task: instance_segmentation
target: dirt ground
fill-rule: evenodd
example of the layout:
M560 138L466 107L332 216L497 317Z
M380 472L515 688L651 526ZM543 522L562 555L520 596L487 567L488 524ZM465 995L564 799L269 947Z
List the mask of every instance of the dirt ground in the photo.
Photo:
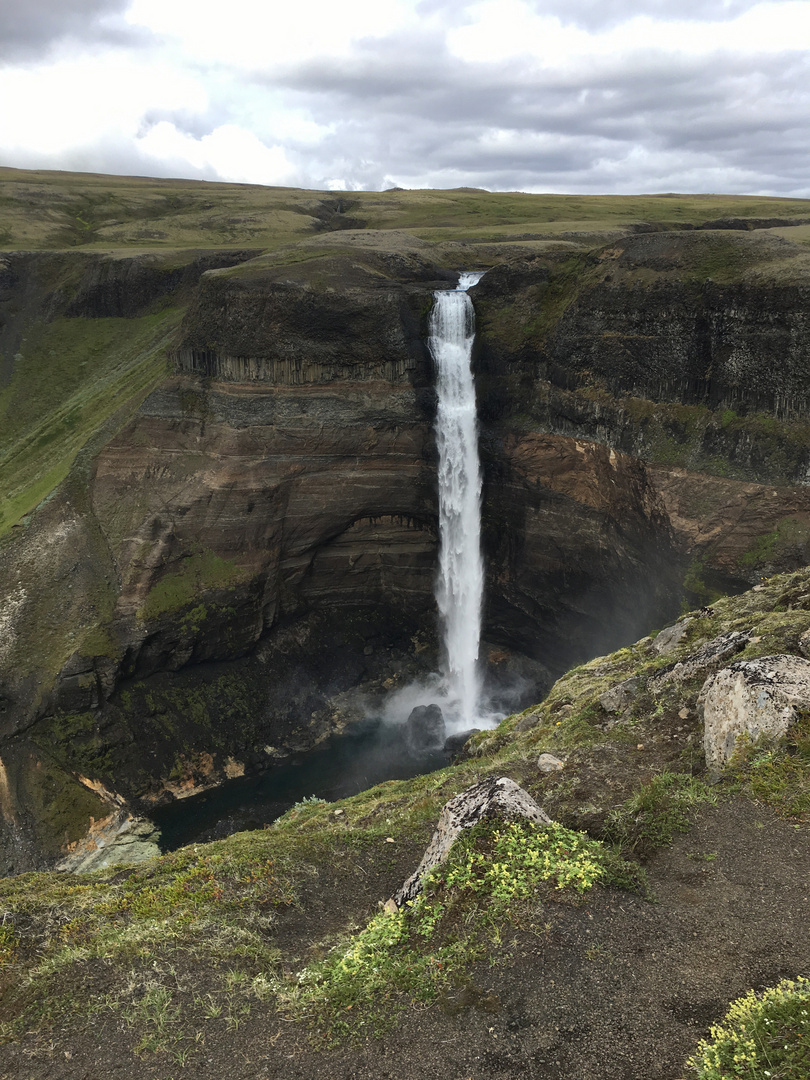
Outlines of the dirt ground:
M782 978L810 973L810 827L798 828L745 799L701 809L690 832L653 857L647 867L656 902L611 889L595 889L583 905L547 903L540 935L516 929L504 934L502 961L477 965L467 986L437 1004L408 1008L385 1036L335 1050L316 1049L305 1026L280 1019L271 1005L256 1004L237 1027L211 1021L187 1061L179 1064L163 1053L136 1056L132 1031L113 1011L0 1048L0 1076L5 1080L220 1080L419 1080L492 1080L505 1077L532 1080L676 1080L687 1075L682 1065L700 1036L723 1015L729 1001L752 987L761 988ZM304 907L281 916L280 939L290 951L326 932L337 916L323 882ZM369 909L391 884L353 867L354 903ZM385 874L395 882L412 863L415 853L402 851Z

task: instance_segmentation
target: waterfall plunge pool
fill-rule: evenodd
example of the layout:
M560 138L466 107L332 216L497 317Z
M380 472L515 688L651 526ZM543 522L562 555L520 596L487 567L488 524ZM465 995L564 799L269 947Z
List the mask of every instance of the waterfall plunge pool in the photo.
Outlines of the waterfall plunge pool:
M204 793L173 802L152 812L149 817L161 831L161 850L169 851L191 843L220 839L239 831L262 828L283 814L296 803L314 796L331 802L358 793L386 780L406 779L444 767L451 758L439 747L425 747L419 752L409 746L402 726L393 725L380 719L370 719L353 726L350 732L333 737L314 750L291 757L289 761L259 775L231 780Z

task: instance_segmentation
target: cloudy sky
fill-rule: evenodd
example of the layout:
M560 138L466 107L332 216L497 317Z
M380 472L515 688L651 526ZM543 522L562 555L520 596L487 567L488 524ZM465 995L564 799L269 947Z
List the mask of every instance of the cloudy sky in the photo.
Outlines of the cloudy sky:
M759 193L810 197L810 0L472 0L75 0L0 0L0 165L353 189L473 186L504 190L625 193L658 191Z

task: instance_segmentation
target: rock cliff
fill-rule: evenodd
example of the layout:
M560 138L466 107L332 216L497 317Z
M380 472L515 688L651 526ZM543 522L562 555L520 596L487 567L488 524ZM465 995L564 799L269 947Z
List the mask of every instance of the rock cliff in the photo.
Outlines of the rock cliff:
M413 638L431 664L436 523L433 373L424 340L432 289L448 280L447 262L461 254L423 241L349 231L265 255L244 251L122 258L76 253L11 258L4 279L3 360L11 382L28 327L109 327L119 334L161 325L151 348L170 362L145 369L139 392L87 415L82 446L56 493L12 528L0 552L3 591L0 714L11 869L51 857L111 809L110 792L137 811L273 763L290 750L310 746L347 721L334 697L362 682L379 689L415 670ZM589 251L483 245L477 254L494 266L472 293L480 321L476 360L481 415L487 584L486 638L497 648L524 654L554 672L636 637L678 610L684 593L693 603L810 561L806 384L810 354L806 249L776 239L709 232L630 236Z

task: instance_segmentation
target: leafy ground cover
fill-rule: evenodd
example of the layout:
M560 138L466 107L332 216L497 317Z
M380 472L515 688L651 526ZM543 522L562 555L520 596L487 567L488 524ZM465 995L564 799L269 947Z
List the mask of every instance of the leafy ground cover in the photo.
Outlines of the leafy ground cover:
M801 978L796 980L785 980L759 994L752 991L732 1003L722 1023L712 1027L708 1039L701 1040L696 1053L689 1059L688 1067L696 1072L700 1080L723 1080L727 1077L743 1077L758 1080L781 1078L785 1080L802 1080L810 1074L810 980Z

